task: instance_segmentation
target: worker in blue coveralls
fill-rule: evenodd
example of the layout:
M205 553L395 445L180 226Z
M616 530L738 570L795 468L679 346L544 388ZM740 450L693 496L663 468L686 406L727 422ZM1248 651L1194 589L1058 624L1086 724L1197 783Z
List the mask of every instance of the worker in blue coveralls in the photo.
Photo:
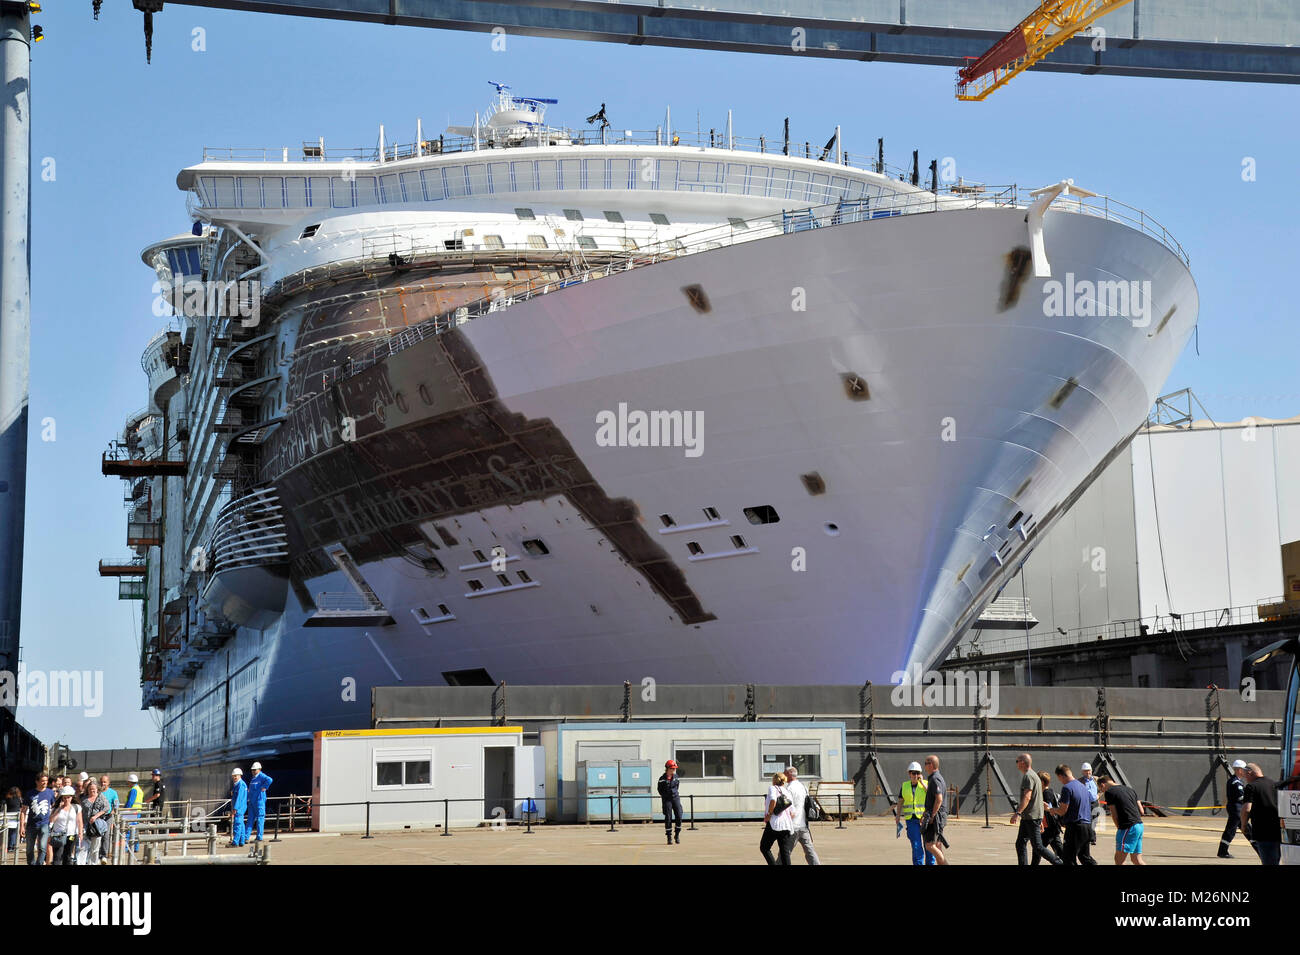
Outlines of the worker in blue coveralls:
M256 831L255 840L259 842L263 841L267 791L273 783L273 779L261 771L261 762L254 762L252 766L253 774L247 782L249 798L248 834L251 838L255 825Z
M237 767L232 770L230 795L231 813L231 832L232 846L242 846L246 844L248 835L245 819L248 802L248 785L242 780L242 769Z

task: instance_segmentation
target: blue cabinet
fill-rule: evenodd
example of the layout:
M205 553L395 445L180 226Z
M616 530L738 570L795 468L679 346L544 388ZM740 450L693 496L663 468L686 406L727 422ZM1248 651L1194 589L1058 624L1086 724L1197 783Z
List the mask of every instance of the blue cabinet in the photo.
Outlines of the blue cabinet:
M600 821L609 822L611 814L620 821L653 819L654 785L650 760L592 760L578 762L575 773L578 786L578 819L583 822Z

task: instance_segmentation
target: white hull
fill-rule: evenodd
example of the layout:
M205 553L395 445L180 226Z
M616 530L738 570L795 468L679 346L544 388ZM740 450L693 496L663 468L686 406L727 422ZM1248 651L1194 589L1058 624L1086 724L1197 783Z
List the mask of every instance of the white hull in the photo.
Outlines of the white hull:
M1026 278L1015 305L1000 310L1011 250L1028 245L1023 208L919 214L820 229L700 253L531 299L461 326L508 410L556 425L608 498L634 501L645 531L664 548L711 620L688 624L562 495L440 520L459 545L437 551L447 576L434 578L400 557L361 565L361 573L396 622L388 626L302 628L306 612L291 593L284 618L262 634L243 630L166 708L165 756L336 726L367 725L369 685L442 683L444 672L477 669L508 683L831 683L888 682L896 669L938 662L1082 486L1143 421L1197 320L1197 291L1184 263L1157 240L1104 219L1055 211L1046 217L1045 245L1055 277L1152 282L1151 323L1141 328L1125 317L1062 318L1045 315L1042 279ZM627 408L701 412L703 453L690 458L681 447L602 447L597 442L597 414ZM512 558L504 570L514 586L522 569L536 586L471 597L470 578L496 588L494 569L457 570L499 543ZM223 680L244 667L224 734L200 728L223 723ZM307 582L312 593L350 590L342 572ZM708 294L711 312L697 313L681 289L697 284ZM743 508L774 507L780 522L752 526ZM865 379L869 400L850 399L845 374ZM401 429L405 414L395 404L385 408L386 429ZM816 472L826 492L811 495L800 476ZM520 545L540 537L550 553L531 557ZM456 619L424 624L441 603Z

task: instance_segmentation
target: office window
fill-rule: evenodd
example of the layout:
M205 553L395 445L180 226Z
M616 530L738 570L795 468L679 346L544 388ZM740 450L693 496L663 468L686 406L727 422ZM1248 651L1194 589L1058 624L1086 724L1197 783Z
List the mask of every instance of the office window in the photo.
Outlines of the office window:
M682 778L713 779L734 778L734 748L731 742L689 742L674 743L673 758L679 763L679 773Z
M782 772L788 767L795 768L801 778L810 777L819 778L821 773L820 752L820 744L814 740L776 740L761 742L761 774L766 779L770 779L772 774Z
M373 789L432 788L432 749L422 750L378 750L373 755Z

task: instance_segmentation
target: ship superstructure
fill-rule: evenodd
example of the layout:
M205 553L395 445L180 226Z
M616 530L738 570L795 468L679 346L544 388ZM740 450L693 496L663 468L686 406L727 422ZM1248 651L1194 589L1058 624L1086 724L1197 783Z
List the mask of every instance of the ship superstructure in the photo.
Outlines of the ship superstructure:
M179 174L196 230L145 249L147 262L179 312L144 351L151 400L105 457L104 471L126 477L133 555L102 566L144 607L143 704L163 708L163 759L200 789L208 763L303 753L314 730L368 725L368 687L400 683L795 682L888 681L895 670L938 662L1060 515L1141 425L1196 320L1197 296L1182 248L1147 215L1064 183L1036 191L920 181L876 162L855 166L836 138L822 148L736 139L729 128L699 138L672 131L568 130L545 125L546 101L499 90L487 115L438 138L343 156L319 141L290 152L213 151Z

